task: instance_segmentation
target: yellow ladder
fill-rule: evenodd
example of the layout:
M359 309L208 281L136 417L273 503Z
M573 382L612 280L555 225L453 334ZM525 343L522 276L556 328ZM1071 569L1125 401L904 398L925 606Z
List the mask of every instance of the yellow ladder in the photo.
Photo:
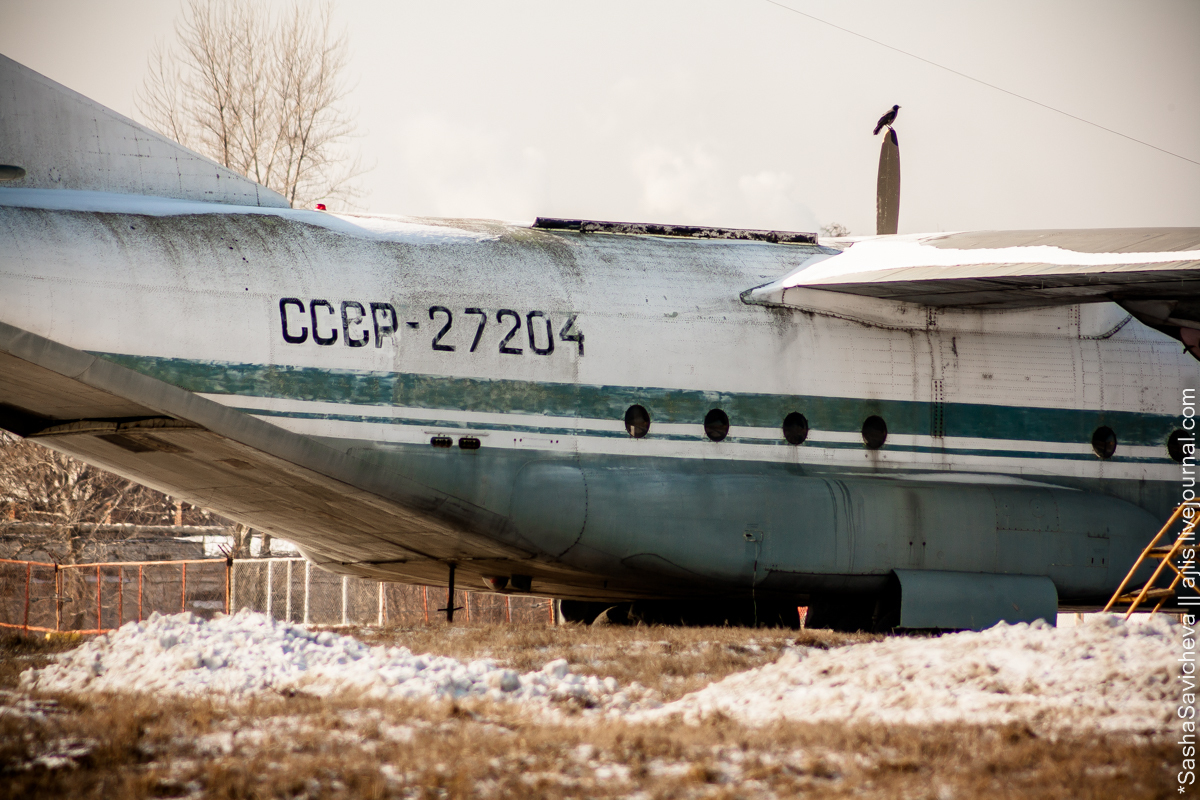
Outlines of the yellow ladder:
M1188 564L1177 565L1174 561L1181 553L1185 544L1194 541L1192 537L1200 520L1200 512L1185 523L1171 546L1158 544L1181 518L1186 505L1180 504L1163 527L1143 551L1103 610L1108 613L1115 605L1128 603L1130 607L1125 616L1127 620L1144 601L1158 599L1150 614L1156 613L1175 594L1184 577L1182 568ZM1141 588L1122 594L1138 569L1147 559L1159 559L1160 563L1151 576ZM1155 587L1156 583L1168 567L1175 573L1168 587Z

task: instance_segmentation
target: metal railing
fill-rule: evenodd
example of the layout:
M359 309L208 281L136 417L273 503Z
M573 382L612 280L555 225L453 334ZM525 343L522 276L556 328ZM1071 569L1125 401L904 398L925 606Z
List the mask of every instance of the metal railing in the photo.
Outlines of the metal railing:
M265 613L275 618L303 624L342 625L427 624L439 622L448 599L446 588L382 582L329 573L300 558L237 559L233 564L230 581L230 608L235 611L245 608ZM454 606L463 610L463 621L554 623L553 603L548 598L456 590L454 594Z
M244 609L266 613L274 618L307 625L406 625L439 623L448 600L446 588L381 582L329 573L300 558L269 558L261 559L209 559L62 564L0 559L0 627L33 632L67 631L94 635L110 631L129 621L141 621L156 612L165 614L186 611L208 618L219 612L229 613ZM554 623L554 609L549 598L456 590L453 599L454 606L463 610L463 621L502 623Z

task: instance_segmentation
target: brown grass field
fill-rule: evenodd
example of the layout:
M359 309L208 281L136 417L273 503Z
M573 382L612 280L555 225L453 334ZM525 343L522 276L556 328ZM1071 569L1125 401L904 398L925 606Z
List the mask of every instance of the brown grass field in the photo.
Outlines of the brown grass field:
M234 706L215 698L191 700L134 695L27 697L15 693L19 674L78 642L8 635L0 644L0 797L204 798L793 798L1160 798L1175 794L1174 769L1179 750L1168 741L1116 735L1039 736L1026 727L898 726L787 723L755 728L717 717L695 726L598 718L566 706L560 719L551 722L513 703L367 702L348 694L332 698L272 695ZM669 701L734 672L771 662L789 642L832 648L876 637L821 632L709 628L474 625L352 630L363 641L464 658L490 657L524 673L556 658L568 658L573 671L642 684Z

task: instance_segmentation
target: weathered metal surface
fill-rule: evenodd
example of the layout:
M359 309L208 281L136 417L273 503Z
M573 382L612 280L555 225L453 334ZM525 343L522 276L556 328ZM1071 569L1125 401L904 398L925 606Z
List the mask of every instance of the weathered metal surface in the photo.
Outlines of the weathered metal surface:
M4 190L9 187L103 191L242 205L286 208L289 204L282 196L194 152L0 54L0 162L25 170L20 177L4 175Z
M897 135L894 130L889 128L881 145L877 179L877 235L897 234L900 202L900 160Z
M695 226L664 224L616 222L538 217L532 227L550 230L577 231L583 233L605 233L616 234L753 241L760 241L782 244L817 244L816 233L808 233L759 229L742 229L707 226Z
M1094 269L1056 265L1000 264L953 267L921 267L856 274L842 279L830 278L807 285L823 290L943 308L960 307L1000 309L1019 309L1096 302L1109 302L1137 299L1151 300L1200 297L1200 261L1188 260L1150 265L1138 264L1098 272Z
M1027 246L1051 246L1082 253L1137 253L1200 250L1200 228L1107 228L1103 229L1059 229L963 232L931 235L921 241L935 247L949 249L986 249Z
M143 396L154 406L139 409L144 416L166 412L180 422L146 428L174 447L154 452L132 450L103 439L115 429L134 434L144 428L96 421L58 425L35 437L41 443L137 479L200 506L222 506L234 519L244 518L264 530L286 535L302 547L316 547L346 561L393 559L419 561L453 557L461 551L462 529L441 527L429 514L434 505L447 499L434 490L390 477L370 486L370 465L304 437L291 435L258 420L108 362L20 332L0 322L0 349L10 352L4 375L26 377L14 386L36 383L87 396L130 394ZM520 552L482 540L469 552L476 557ZM63 367L75 360L72 379L29 359L12 357L12 353ZM0 385L0 401L15 404L29 402L25 396ZM402 506L383 497L407 485L410 491ZM329 474L364 484L366 491L354 490ZM340 533L324 541L335 526ZM408 526L416 536L400 534ZM389 539L397 534L406 544Z
M791 315L738 301L738 289L786 273L821 249L745 242L589 237L491 225L495 237L376 242L272 217L200 216L158 217L9 209L0 218L22 248L1 271L6 290L23 301L6 312L31 326L115 355L69 357L27 333L11 338L83 381L6 371L3 381L31 395L85 398L59 407L67 420L168 415L200 425L203 432L154 432L193 454L131 453L90 436L78 436L72 451L168 490L300 543L321 564L358 574L442 582L449 557L467 575L532 574L538 590L569 596L679 596L686 592L747 590L755 579L794 593L857 576L874 579L896 562L821 553L840 542L841 511L820 511L831 490L818 483L807 506L789 512L803 477L964 470L976 484L997 473L1070 483L1113 494L1117 518L1128 499L1154 507L1153 485L1169 485L1170 467L1142 460L1158 452L1154 395L1108 388L1103 408L1074 376L1085 356L1067 311L913 319L920 338L827 316ZM1121 375L1125 364L1167 395L1186 370L1147 330L1122 330L1105 348L1105 368ZM866 540L872 548L900 535L905 500L875 492L862 501L883 515ZM777 560L756 575L742 527L776 518L780 533L763 541ZM325 490L316 476L245 487L247 477L284 466L276 458L335 479ZM1091 454L1091 433L1104 419L1121 433L1119 459L1102 463ZM928 392L937 369L944 386L942 435L933 447ZM877 451L862 448L860 428L873 413L887 420L889 441ZM363 307L389 303L379 329L339 312L351 297ZM811 429L803 445L788 445L781 426L790 413L803 413ZM633 404L646 408L653 424L641 440L625 433L625 414ZM710 442L702 423L715 407L731 420L728 438ZM965 489L924 489L925 508L953 508ZM589 477L562 485L518 478L581 467ZM477 451L431 446L438 435L479 440ZM1101 591L1082 578L1060 579L1076 598ZM155 400L141 406L96 392L95 386ZM558 346L540 356L529 343L547 351L543 320L548 318ZM127 286L160 287L146 303ZM1010 357L997 363L990 349L1001 340ZM497 348L520 319L508 355ZM305 311L280 304L279 297L300 297ZM74 273L81 262L96 267L85 280ZM563 339L565 330L581 331L587 342ZM27 281L33 257L44 278ZM224 449L201 439L218 432ZM433 305L450 311L429 322Z
M1054 582L1043 576L986 574L967 572L897 569L895 573L901 586L900 628L917 629L961 629L982 630L1002 621L1011 624L1043 620L1051 625L1056 624L1058 597Z
M747 294L747 301L793 304L782 297L786 290L819 290L938 308L1022 309L1085 303L1193 300L1200 296L1200 228L1151 229L1061 230L908 235L894 239L869 239L853 244L841 254L815 256L802 269Z

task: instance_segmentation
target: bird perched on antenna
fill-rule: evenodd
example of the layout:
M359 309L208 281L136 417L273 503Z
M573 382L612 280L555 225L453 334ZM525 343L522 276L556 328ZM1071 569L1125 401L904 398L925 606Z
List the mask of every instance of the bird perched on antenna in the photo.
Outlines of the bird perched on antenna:
M900 105L895 105L881 117L880 117L874 130L873 135L877 135L884 127L891 127L897 116Z

